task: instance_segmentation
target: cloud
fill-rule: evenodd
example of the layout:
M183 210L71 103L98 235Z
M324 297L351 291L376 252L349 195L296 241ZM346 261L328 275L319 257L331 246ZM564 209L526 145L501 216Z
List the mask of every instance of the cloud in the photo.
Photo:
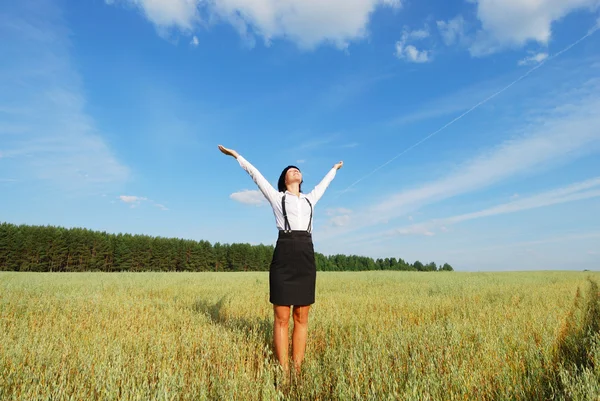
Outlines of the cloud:
M346 49L351 41L365 39L368 35L367 27L371 14L379 7L398 9L402 6L401 0L330 0L326 1L308 0L213 0L209 1L197 0L117 0L108 3L125 3L132 4L141 10L147 19L153 23L160 30L175 28L187 33L202 24L224 21L233 26L245 40L252 44L254 35L261 37L268 46L276 38L284 38L293 42L303 49L311 49L325 43L332 44L341 49Z
M573 156L591 146L600 142L600 132L597 128L600 124L600 115L591 114L591 109L600 107L600 98L580 113L574 111L571 119L560 119L556 121L547 121L534 132L527 135L508 140L468 161L447 177L396 195L374 207L374 211L385 215L391 213L396 215L398 210L408 209L412 206L419 206L483 188L544 164L569 155Z
M425 63L432 60L430 51L417 49L413 44L406 44L412 40L421 40L429 37L429 32L427 29L412 31L405 29L400 40L395 43L395 55L397 58L406 60L415 63Z
M326 210L326 214L329 216L337 215L342 214L349 214L353 212L349 209L345 208L330 208Z
M159 208L164 211L168 211L169 209L165 206L161 204L156 203L153 205Z
M257 206L262 206L268 204L263 194L258 190L244 190L239 192L236 192L230 195L230 198L241 203Z
M458 16L450 20L446 21L437 21L436 24L439 32L442 37L443 42L448 46L456 44L463 44L468 41L468 37L466 33L466 23L462 15L458 15Z
M97 192L121 186L129 177L129 169L119 161L97 127L94 120L85 111L86 105L85 90L78 72L71 64L69 36L62 19L61 11L52 2L43 0L32 2L24 0L13 4L6 13L0 15L0 46L3 50L3 65L0 77L0 112L5 127L19 128L16 136L10 133L2 137L2 150L5 167L9 169L20 179L45 181L72 193Z
M129 195L122 195L118 197L121 201L131 206L131 208L134 208L140 205L142 201L147 201L148 199L144 197L133 196Z
M401 59L405 59L411 62L418 63L425 63L431 61L430 51L424 50L418 50L415 46L411 45L405 46L398 41L396 44L396 57Z
M360 241L371 240L377 240L377 238L388 237L403 235L434 235L434 231L448 232L448 226L457 224L471 220L518 212L565 203L600 197L600 177L574 183L565 187L551 190L517 200L501 204L478 211L439 219L433 219L428 222L401 227L370 235L365 237L361 237Z
M326 215L331 216L329 220L329 224L334 227L340 227L348 225L351 221L352 210L345 208L330 208L326 210Z
M338 216L335 216L330 219L330 223L334 226L338 227L345 226L350 222L351 217L348 215L342 215Z
M165 206L161 204L157 203L152 200L145 197L136 196L132 195L121 195L118 199L134 208L138 206L143 202L149 202L154 206L159 208L164 211L168 211L169 209Z
M432 223L438 225L450 225L459 223L470 220L517 212L564 203L593 198L600 197L600 189L593 189L600 187L600 176L596 178L572 184L566 187L543 192L539 194L530 196L507 203L502 204L476 212L468 213L433 221Z
M514 73L500 75L488 81L476 83L459 90L423 103L415 105L414 109L389 120L386 124L392 126L411 124L426 120L430 120L445 116L452 116L456 117L478 105L482 106L485 101L494 99L494 103L499 104L501 97L504 101L519 102L524 98L543 89L547 89L547 82L557 78L541 74L539 70L535 74L527 75L527 80L514 81ZM595 76L593 69L599 67L600 63L592 61L578 63L577 70L581 72L582 76ZM557 71L572 70L572 66L566 67L567 63L557 63ZM570 86L576 87L582 83L574 81ZM559 93L552 97L560 97ZM529 108L524 104L523 109ZM549 109L556 106L552 104ZM540 67L539 65L531 68ZM556 58L553 62L556 63Z
M124 3L128 3L138 8L144 15L147 19L160 28L166 28L175 26L185 31L191 31L195 23L200 21L198 6L201 2L200 0L106 0L106 4Z
M307 140L300 144L294 149L297 151L304 151L319 148L329 144L335 140L339 135L331 135L326 137L321 137Z
M304 159L300 159L296 161L297 164L301 164L305 163L305 160Z
M552 168L591 153L597 152L600 148L600 113L600 98L597 94L600 87L600 81L591 79L582 83L580 87L572 87L569 92L537 100L544 108L540 110L528 108L520 118L520 125L512 127L513 136L459 164L444 177L394 194L387 194L385 199L364 207L362 212L354 214L352 221L344 230L331 230L324 236L336 236L370 226L382 224L404 215L408 215L427 205L439 202L459 195L476 192L507 180L527 176L546 169Z
M387 5L395 9L398 9L402 7L402 0L383 0L383 4ZM599 20L600 22L600 19Z
M548 45L552 32L551 27L552 23L561 19L572 12L578 10L591 10L599 4L597 0L505 0L501 1L493 0L475 0L477 5L477 16L481 24L481 29L476 35L475 40L470 49L472 56L482 56L491 54L506 48L521 48L529 42L536 42L542 45Z
M428 38L430 35L429 31L426 29L422 29L418 30L412 31L409 33L409 37L412 39L418 39L416 40Z
M199 41L197 37L198 36L193 36L193 37L190 43L191 44L194 46L198 46L199 45Z
M538 64L538 63L542 62L548 58L548 53L542 52L541 52L534 55L527 57L523 59L518 62L518 65L522 66L534 64Z
M118 197L123 201L123 202L132 204L135 203L139 203L142 201L144 201L148 199L144 197L132 196L126 195L122 195Z
M432 236L435 234L424 226L420 225L411 225L413 226L398 228L385 234L389 236L402 236L413 235L428 236Z

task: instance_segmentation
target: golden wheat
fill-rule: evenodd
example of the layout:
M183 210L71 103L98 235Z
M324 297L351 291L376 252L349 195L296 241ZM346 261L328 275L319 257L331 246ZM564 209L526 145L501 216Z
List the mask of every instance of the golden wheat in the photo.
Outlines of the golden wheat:
M258 273L89 273L63 274L41 273L0 273L0 399L19 400L206 400L271 400L280 398L313 400L474 400L519 400L544 399L549 371L554 369L576 393L581 388L582 399L598 389L599 365L575 375L556 366L556 345L569 326L569 317L577 291L585 292L588 276L597 281L600 273L580 272L442 273L376 272L350 273L318 272L316 304L311 308L307 353L301 377L284 386L272 352L272 312L268 299L268 274ZM595 340L591 358L600 361L600 341Z

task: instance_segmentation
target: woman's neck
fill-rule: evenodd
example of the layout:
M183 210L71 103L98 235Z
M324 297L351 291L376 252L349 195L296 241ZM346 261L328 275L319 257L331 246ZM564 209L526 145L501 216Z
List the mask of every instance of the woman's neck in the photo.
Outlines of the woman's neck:
M292 183L287 185L287 189L288 191L296 196L299 196L300 194L300 188L298 183Z

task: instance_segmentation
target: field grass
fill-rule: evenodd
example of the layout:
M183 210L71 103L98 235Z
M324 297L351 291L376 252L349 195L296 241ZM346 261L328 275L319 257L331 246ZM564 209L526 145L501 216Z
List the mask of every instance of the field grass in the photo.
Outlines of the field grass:
M272 310L268 300L268 273L0 273L0 400L230 400L262 400L285 399L324 400L541 400L545 399L600 400L600 353L598 272L426 273L391 272L335 273L319 271L317 281L317 302L311 309L306 359L301 377L284 386L272 350Z

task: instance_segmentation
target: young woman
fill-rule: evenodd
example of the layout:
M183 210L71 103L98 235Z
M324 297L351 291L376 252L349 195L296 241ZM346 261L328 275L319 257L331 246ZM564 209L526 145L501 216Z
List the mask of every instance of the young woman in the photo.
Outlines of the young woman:
M303 179L302 174L296 166L288 166L282 171L278 183L278 190L275 190L256 168L235 151L219 145L220 152L237 159L241 167L250 175L272 207L279 233L270 268L269 279L270 300L274 309L274 343L276 356L284 371L288 372L288 328L291 306L293 306L293 314L294 324L292 338L292 358L296 371L299 371L305 354L309 310L315 299L316 266L312 238L313 209L335 176L338 169L342 168L343 162L336 163L319 184L308 194L302 193L301 186Z

